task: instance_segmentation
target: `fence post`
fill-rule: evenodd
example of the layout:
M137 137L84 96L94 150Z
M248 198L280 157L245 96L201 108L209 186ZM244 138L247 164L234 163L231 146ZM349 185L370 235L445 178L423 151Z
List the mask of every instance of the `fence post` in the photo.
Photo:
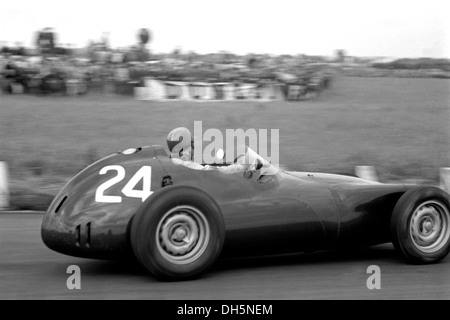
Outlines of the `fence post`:
M8 168L6 162L1 162L0 160L0 210L9 208L10 207L9 202L9 191L8 172Z

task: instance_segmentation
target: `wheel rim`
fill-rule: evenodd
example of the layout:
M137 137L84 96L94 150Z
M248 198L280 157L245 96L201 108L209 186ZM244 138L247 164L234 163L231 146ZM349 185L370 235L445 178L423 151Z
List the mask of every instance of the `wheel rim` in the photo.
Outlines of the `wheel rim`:
M449 227L450 215L449 211L445 205L438 201L433 200L425 202L418 206L411 217L410 228L410 233L413 244L419 250L424 253L434 253L440 250L447 242L450 236L450 231Z
M200 257L206 249L208 245L210 237L210 228L206 216L199 210L190 206L177 206L166 213L160 221L157 228L156 241L158 250L163 257L169 262L180 265L191 263Z

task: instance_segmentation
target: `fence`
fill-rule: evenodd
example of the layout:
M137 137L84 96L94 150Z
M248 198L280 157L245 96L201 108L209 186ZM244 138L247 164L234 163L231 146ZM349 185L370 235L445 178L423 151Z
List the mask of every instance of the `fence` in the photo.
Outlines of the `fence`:
M137 87L134 89L135 99L140 100L171 101L177 100L190 101L270 101L283 100L296 101L311 98L319 94L324 89L320 86L282 83L249 83L227 82L217 82L213 83L199 82L167 81L159 80L151 78L144 78L144 87Z

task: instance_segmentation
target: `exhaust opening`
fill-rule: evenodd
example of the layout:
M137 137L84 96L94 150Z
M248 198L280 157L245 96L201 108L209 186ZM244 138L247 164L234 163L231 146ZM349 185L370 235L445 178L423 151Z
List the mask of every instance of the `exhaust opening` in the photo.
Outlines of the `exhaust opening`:
M79 224L76 228L75 237L76 235L76 246L79 247L80 247L81 239L81 227Z
M90 222L86 224L86 233L87 237L86 241L87 239L86 246L88 248L90 248L91 236L91 222Z

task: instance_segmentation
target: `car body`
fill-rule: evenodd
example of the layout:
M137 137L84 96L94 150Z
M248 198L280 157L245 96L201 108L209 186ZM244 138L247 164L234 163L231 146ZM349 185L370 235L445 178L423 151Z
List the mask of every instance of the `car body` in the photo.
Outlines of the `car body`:
M202 219L191 221L197 214L183 214L181 219L172 221L168 218L158 226L157 235L147 239L146 231L135 231L152 212L143 208L165 191L204 194L207 202L214 202L219 213L219 229L210 228L206 222L207 237L217 229L224 233L209 260L215 260L218 254L230 256L277 254L375 245L394 241L393 228L393 214L402 196L417 189L414 185L380 183L349 176L322 173L290 172L276 169L267 162L251 172L225 174L217 170L196 170L174 163L161 145L126 150L106 157L89 166L71 179L55 198L45 215L42 225L42 239L48 247L58 252L72 256L101 259L127 259L132 255L150 254L148 261L153 264L152 248L140 248L134 242L157 242L158 251L167 254L164 241L174 248L168 255L177 256L173 261L175 271L187 262L179 262L178 255L190 254L188 250L173 254L187 235L202 228ZM439 193L438 209L429 210L428 215L419 215L416 229L435 228L442 235L438 260L442 259L448 252L449 232L448 195L431 187L427 189ZM160 278L183 278L184 271L173 272ZM133 230L132 224L138 212L145 210L151 212L141 212L138 224ZM190 276L195 276L204 271L203 266L200 271L186 273ZM135 240L131 234L135 232L142 232ZM170 201L175 203L180 196L173 196ZM163 221L162 215L153 224ZM411 225L406 231L414 230ZM429 234L423 231L423 238ZM154 275L154 268L148 267ZM181 228L182 223L189 226Z

